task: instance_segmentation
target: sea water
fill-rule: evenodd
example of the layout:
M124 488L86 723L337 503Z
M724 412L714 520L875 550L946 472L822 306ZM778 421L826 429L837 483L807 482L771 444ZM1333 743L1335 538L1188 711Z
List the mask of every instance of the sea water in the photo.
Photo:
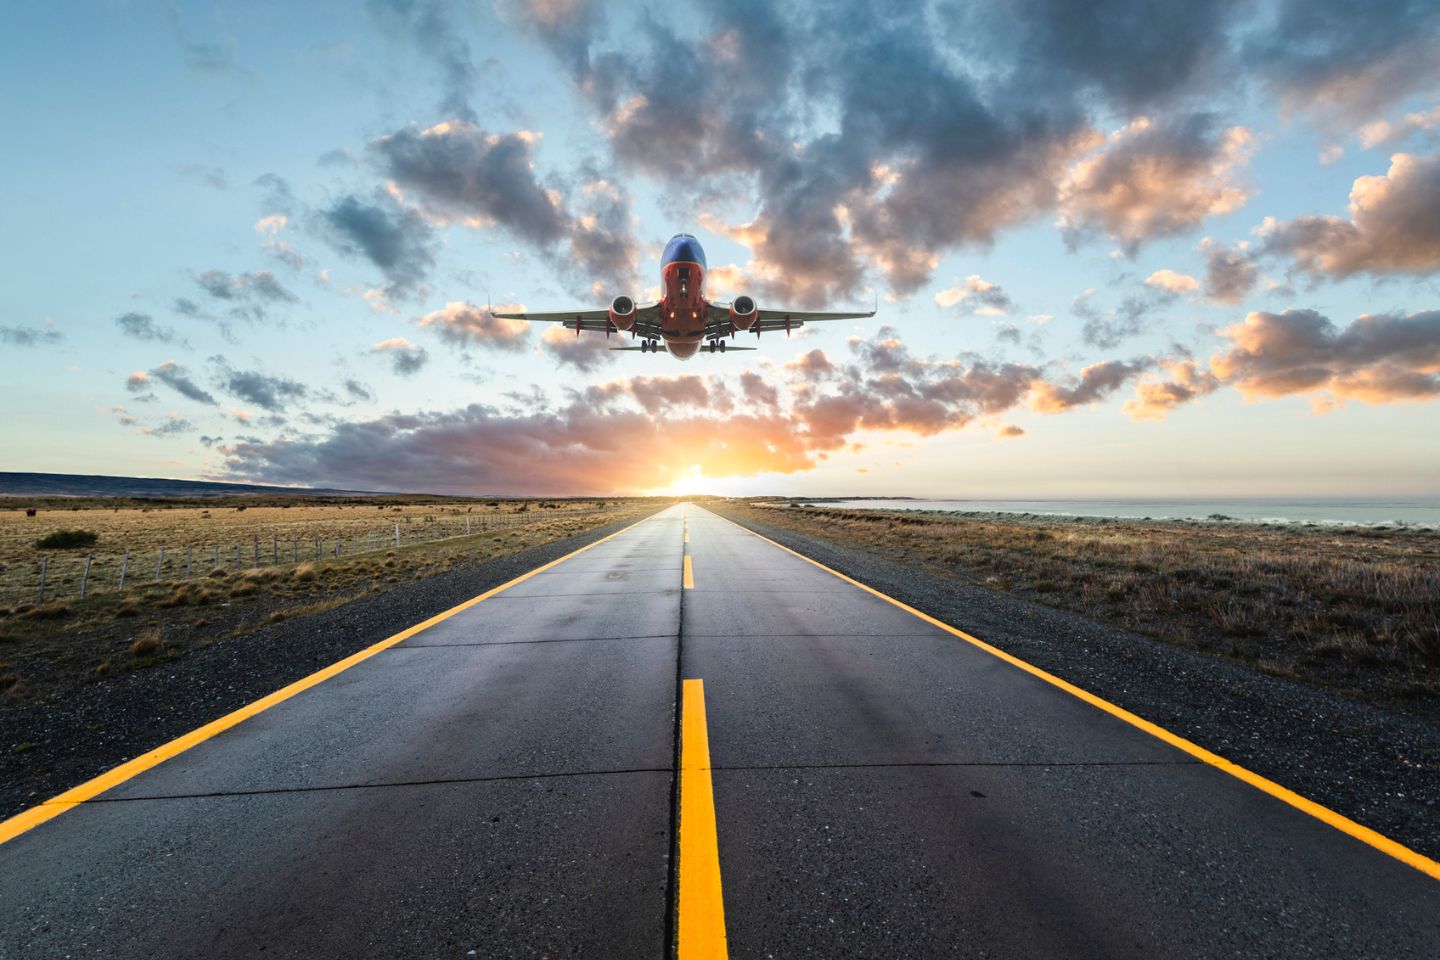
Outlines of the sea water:
M1196 499L956 500L923 499L826 501L817 505L869 509L1025 514L1042 516L1172 520L1220 519L1256 523L1379 526L1407 526L1440 530L1440 498L1394 499L1306 499L1259 498L1255 499Z

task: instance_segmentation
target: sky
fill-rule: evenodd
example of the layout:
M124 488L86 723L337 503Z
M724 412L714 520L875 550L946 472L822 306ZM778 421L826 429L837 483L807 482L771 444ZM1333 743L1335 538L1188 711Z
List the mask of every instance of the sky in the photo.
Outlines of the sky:
M4 278L0 294L0 469L476 494L751 494L968 497L1435 496L1440 486L1440 4L1349 0L927 3L891 10L870 2L621 4L566 0L51 4L20 0L0 41ZM604 308L615 295L658 296L660 249L675 232L696 234L709 256L708 296L750 295L764 308L878 309L876 317L736 339L757 351L679 359L608 350L606 337L496 318L491 311Z

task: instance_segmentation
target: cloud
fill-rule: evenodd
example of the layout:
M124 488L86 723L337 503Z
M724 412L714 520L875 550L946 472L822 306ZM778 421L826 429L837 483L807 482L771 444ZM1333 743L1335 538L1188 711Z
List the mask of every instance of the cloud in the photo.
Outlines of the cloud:
M1308 111L1330 124L1351 125L1365 121L1413 93L1431 88L1440 76L1440 60L1432 55L1440 29L1440 8L1426 0L1376 0L1357 5L1353 0L1281 0L1272 22L1245 41L1241 51L1242 68L1257 73L1286 109Z
M222 442L224 438L221 436L217 436L201 435L198 439L201 444L207 448L213 447L215 445Z
M225 468L231 475L266 481L386 489L413 489L421 476L425 489L456 492L526 492L538 495L627 492L664 487L697 467L706 478L810 471L834 451L853 447L860 432L883 432L930 436L996 417L1027 402L1037 410L1055 413L1103 400L1154 362L1147 359L1094 365L1074 379L1052 384L1035 366L916 358L890 328L878 340L854 342L852 362L837 364L820 351L810 351L783 368L789 391L749 370L731 382L718 375L636 376L569 391L570 402L555 408L543 395L525 396L507 412L477 404L446 412L395 413L358 423L337 422L322 437L240 442L231 445Z
M1427 157L1396 153L1385 176L1363 176L1355 180L1350 194L1349 219L1325 215L1303 216L1286 222L1267 217L1258 230L1266 253L1293 258L1298 268L1312 274L1340 278L1359 273L1428 275L1440 269L1440 154Z
M1250 312L1244 322L1224 328L1220 333L1231 345L1210 360L1210 372L1252 400L1298 394L1317 394L1322 409L1330 403L1352 399L1374 404L1411 400L1429 400L1440 396L1440 310L1403 315L1375 314L1361 316L1343 330L1314 310L1289 310L1280 313Z
M510 351L522 351L527 347L531 323L521 320L495 318L491 308L481 308L466 302L452 301L443 308L420 318L419 325L438 333L443 340L459 346L475 345ZM502 305L501 310L511 311L512 307Z
M300 299L289 290L269 271L256 271L234 275L219 269L210 269L196 277L197 284L212 298L229 305L229 316L253 322L262 322L268 318L268 309L274 305L296 303ZM197 306L191 311L194 302L182 299L176 301L176 309L189 315L204 316Z
M1084 321L1081 332L1085 344L1104 350L1112 349L1128 338L1143 333L1149 328L1151 314L1164 301L1172 300L1175 294L1168 291L1152 292L1144 297L1129 296L1123 299L1113 310L1102 310L1095 305L1092 299L1096 291L1090 288L1072 300L1072 311Z
M163 423L155 427L147 427L142 429L143 433L153 436L168 436L189 433L194 429L194 424L188 420L175 413L171 413Z
M377 398L371 387L353 378L347 378L342 384L347 394L352 400L372 402Z
M288 224L288 217L282 213L273 213L263 217L253 226L261 238L262 245L268 253L296 271L304 268L306 261L290 243L279 239L279 235Z
M1091 404L1105 398L1147 369L1151 365L1149 360L1129 361L1111 360L1084 367L1077 381L1066 386L1045 382L1037 385L1031 400L1031 408L1041 413L1052 414L1067 411L1075 407Z
M64 339L64 335L57 329L52 320L46 319L40 327L0 326L0 343L22 347L33 347L58 343Z
M1214 391L1221 385L1219 379L1208 371L1201 369L1193 360L1185 359L1163 363L1168 379L1151 375L1137 383L1134 398L1126 402L1124 410L1134 421L1161 420L1181 405Z
M1427 111L1410 113L1395 121L1376 120L1361 127L1357 135L1365 148L1372 148L1383 145L1394 145L1417 133L1440 129L1440 104Z
M935 295L935 303L942 308L961 306L964 312L984 316L1000 316L1006 314L1013 304L1001 286L986 281L978 275L972 275L966 277L963 283L955 287L943 290Z
M378 342L371 347L372 352L388 356L391 362L393 371L400 376L410 376L422 369L429 360L428 352L424 348L414 344L402 337L395 337Z
M614 354L608 348L612 345L618 345L615 341L593 334L582 334L577 337L572 331L553 325L547 327L541 337L541 344L544 350L561 365L568 365L584 373L593 372L614 361Z
M289 378L266 374L259 371L245 371L231 368L221 360L215 357L223 386L228 392L246 402L273 413L283 411L289 403L305 398L310 391L304 384Z
M1251 192L1237 181L1237 173L1248 157L1253 135L1244 127L1219 128L1214 113L1190 113L1159 120L1140 117L1110 137L1102 148L1074 164L1059 189L1060 228L1072 245L1088 234L1101 233L1115 240L1132 255L1144 242L1193 230L1206 218L1240 209Z
M115 322L123 334L138 340L171 343L179 342L180 338L174 329L156 323L150 315L130 312L116 318Z
M614 290L633 281L638 248L631 229L631 198L610 180L587 170L573 213L569 205L571 189L559 180L543 184L536 177L533 148L540 135L531 132L491 133L463 120L448 120L423 130L411 127L376 140L371 146L388 178L403 191L413 192L432 220L461 223L474 228L498 227L546 255L553 263L590 281Z
M1002 438L1017 438L1025 435L1026 431L1022 428L1013 424L1003 426L998 432L997 435Z
M1200 283L1192 276L1178 273L1168 268L1164 268L1156 271L1149 275L1144 282L1148 286L1154 287L1177 295L1197 291Z
M220 168L189 164L183 164L175 167L175 171L181 176L217 190L224 190L228 188L228 179L224 170Z
M1205 298L1218 303L1233 304L1243 299L1253 288L1258 278L1258 269L1252 257L1245 249L1227 248L1206 237L1199 246L1206 258Z
M185 29L179 8L172 6L169 11L169 18L172 30L180 47L186 68L192 72L202 74L222 74L237 71L234 55L236 43L233 37L218 41L201 41L193 39Z
M434 263L436 241L433 230L420 212L404 207L384 190L376 190L368 202L353 194L343 197L317 216L321 232L335 248L348 255L363 256L381 270L388 282L386 293L392 297L406 297L422 285Z
M215 397L196 383L185 368L173 361L167 361L147 372L138 372L131 374L126 383L127 389L133 392L138 393L148 389L153 382L164 384L187 398L197 402L213 406L217 401Z
M475 71L469 45L458 25L451 18L452 6L439 0L368 0L367 9L380 25L385 36L402 38L414 44L417 51L439 69L444 90L440 108L441 114L473 121L476 117L469 103L475 84Z

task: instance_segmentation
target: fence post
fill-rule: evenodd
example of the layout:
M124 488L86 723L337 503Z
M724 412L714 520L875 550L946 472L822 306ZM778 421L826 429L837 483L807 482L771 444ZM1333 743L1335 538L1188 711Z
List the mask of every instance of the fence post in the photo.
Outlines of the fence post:
M471 520L467 515L466 521L465 532L467 536L471 533Z
M155 576L156 581L160 581L164 560L164 547L162 546L159 551L159 556L157 560L157 564Z
M395 544L396 548L400 548L400 526L397 522L395 525Z
M186 552L186 579L191 578L193 573L193 546L187 543Z
M237 540L235 552L235 563L237 567L241 565L242 562L241 557L241 544Z
M213 545L212 560L212 569L219 566L218 557L218 543Z
M292 562L298 564L298 538L292 535Z
M128 547L124 552L122 560L122 564L119 576L119 582L118 589L123 592L125 585L126 574L128 566L129 552Z
M259 557L258 534L253 534L253 568L259 568Z
M83 600L86 596L88 577L93 557L92 555L87 555L85 558L80 587L80 598Z
M48 555L42 558L39 582L39 592L37 602L43 604L46 586L46 576L48 564Z
M321 558L321 542L317 533L312 536L314 540L315 558L318 562Z
M278 536L273 534L272 535L272 565L279 565L278 552Z

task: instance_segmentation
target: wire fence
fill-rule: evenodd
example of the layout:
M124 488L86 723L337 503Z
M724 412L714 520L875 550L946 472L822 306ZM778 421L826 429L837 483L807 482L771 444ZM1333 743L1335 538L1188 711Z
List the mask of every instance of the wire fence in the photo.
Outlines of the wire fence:
M355 529L302 532L296 530L255 532L239 538L205 539L133 551L123 546L107 552L68 551L39 555L29 572L11 567L2 590L13 600L25 600L27 579L36 605L58 600L81 599L103 592L121 592L155 584L205 578L219 571L230 573L338 559L376 551L388 550L526 527L559 519L588 518L619 513L615 508L583 510L487 513L460 517L428 517L422 522L405 521Z

